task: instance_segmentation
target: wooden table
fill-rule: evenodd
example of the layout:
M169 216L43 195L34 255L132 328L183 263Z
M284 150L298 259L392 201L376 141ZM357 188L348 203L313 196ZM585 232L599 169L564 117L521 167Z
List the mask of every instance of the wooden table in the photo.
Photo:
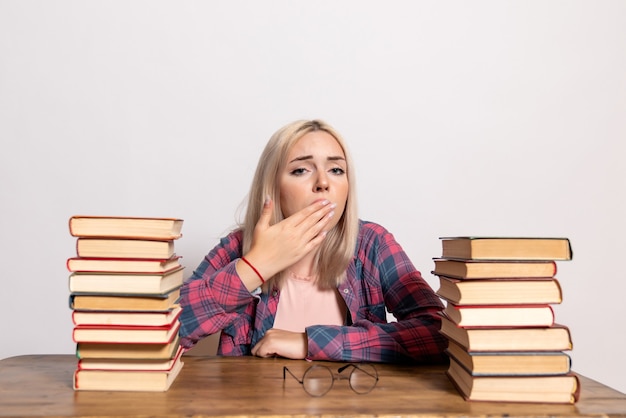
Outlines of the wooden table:
M336 381L332 390L322 398L311 398L293 378L283 381L282 368L286 365L299 377L311 363L277 358L263 359L252 357L185 357L184 368L168 392L160 393L136 392L75 392L72 388L72 375L78 361L72 355L27 355L0 360L0 417L39 417L44 416L85 417L159 416L166 417L237 416L283 416L288 415L311 416L459 416L626 416L626 395L587 378L581 376L582 389L580 401L574 405L489 403L464 401L444 374L445 366L421 366L377 365L380 379L375 389L367 395L354 394L345 380Z

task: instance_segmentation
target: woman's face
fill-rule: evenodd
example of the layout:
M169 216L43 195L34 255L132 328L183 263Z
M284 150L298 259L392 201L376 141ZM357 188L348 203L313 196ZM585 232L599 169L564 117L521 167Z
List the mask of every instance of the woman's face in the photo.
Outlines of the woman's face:
M288 217L318 200L326 199L336 204L335 215L331 223L331 227L335 226L341 217L346 205L349 188L347 173L347 165L344 152L335 138L327 132L321 131L314 131L306 134L296 142L288 153L286 166L283 171L279 173L280 201L284 217Z

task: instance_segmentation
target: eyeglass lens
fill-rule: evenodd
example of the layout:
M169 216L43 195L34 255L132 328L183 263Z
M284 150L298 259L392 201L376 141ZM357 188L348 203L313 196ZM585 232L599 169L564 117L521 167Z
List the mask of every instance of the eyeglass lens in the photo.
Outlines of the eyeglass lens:
M311 366L305 373L303 377L303 386L306 392L313 396L322 396L328 392L332 388L334 381L333 373L328 367L322 366Z
M354 367L350 374L349 381L350 385L354 392L361 394L364 394L369 392L376 386L378 378L377 372L375 368L368 364L361 364Z
M302 379L303 388L309 395L319 397L325 395L333 386L335 378L331 369L325 366L315 365L308 368ZM378 375L374 366L367 364L356 365L350 364L339 369L340 373L350 367L349 384L352 390L359 394L364 394L368 393L376 386L378 379Z

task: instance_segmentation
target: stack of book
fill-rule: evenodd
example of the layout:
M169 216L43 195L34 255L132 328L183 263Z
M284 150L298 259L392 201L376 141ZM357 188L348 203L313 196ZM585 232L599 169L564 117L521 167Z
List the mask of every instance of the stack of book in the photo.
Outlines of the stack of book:
M562 403L574 403L578 399L579 383L577 376L571 371L571 357L565 352L573 349L569 328L556 322L552 305L562 303L562 289L556 277L557 268L556 261L572 259L571 247L568 238L464 237L442 237L442 257L434 259L435 267L432 273L439 277L440 285L437 294L447 303L442 315L441 332L449 342L447 352L451 360L447 375L465 399L479 401Z
M73 380L74 390L133 391L167 391L183 367L178 334L181 308L177 303L183 279L183 267L174 251L174 241L181 237L182 220L170 218L109 217L97 216L72 216L69 221L70 234L76 238L76 256L68 259L70 302L74 327L73 334L78 361Z

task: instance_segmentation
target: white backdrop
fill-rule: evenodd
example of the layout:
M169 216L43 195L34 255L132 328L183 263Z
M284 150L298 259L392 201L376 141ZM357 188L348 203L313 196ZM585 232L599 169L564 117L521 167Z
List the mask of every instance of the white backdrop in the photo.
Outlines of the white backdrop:
M73 353L65 260L76 251L66 223L72 214L167 216L184 218L184 237L176 244L189 274L215 242L235 224L237 209L244 200L259 153L270 135L281 125L299 118L324 118L344 134L356 159L361 218L379 222L393 233L434 288L432 257L440 255L440 235L509 235L570 237L575 260L558 264L565 302L555 308L558 321L570 326L574 340L573 369L625 392L623 352L626 278L619 267L625 251L626 61L626 1L421 2L417 1L34 1L0 0L0 188L3 267L2 290L5 317L0 323L0 358L27 353Z

